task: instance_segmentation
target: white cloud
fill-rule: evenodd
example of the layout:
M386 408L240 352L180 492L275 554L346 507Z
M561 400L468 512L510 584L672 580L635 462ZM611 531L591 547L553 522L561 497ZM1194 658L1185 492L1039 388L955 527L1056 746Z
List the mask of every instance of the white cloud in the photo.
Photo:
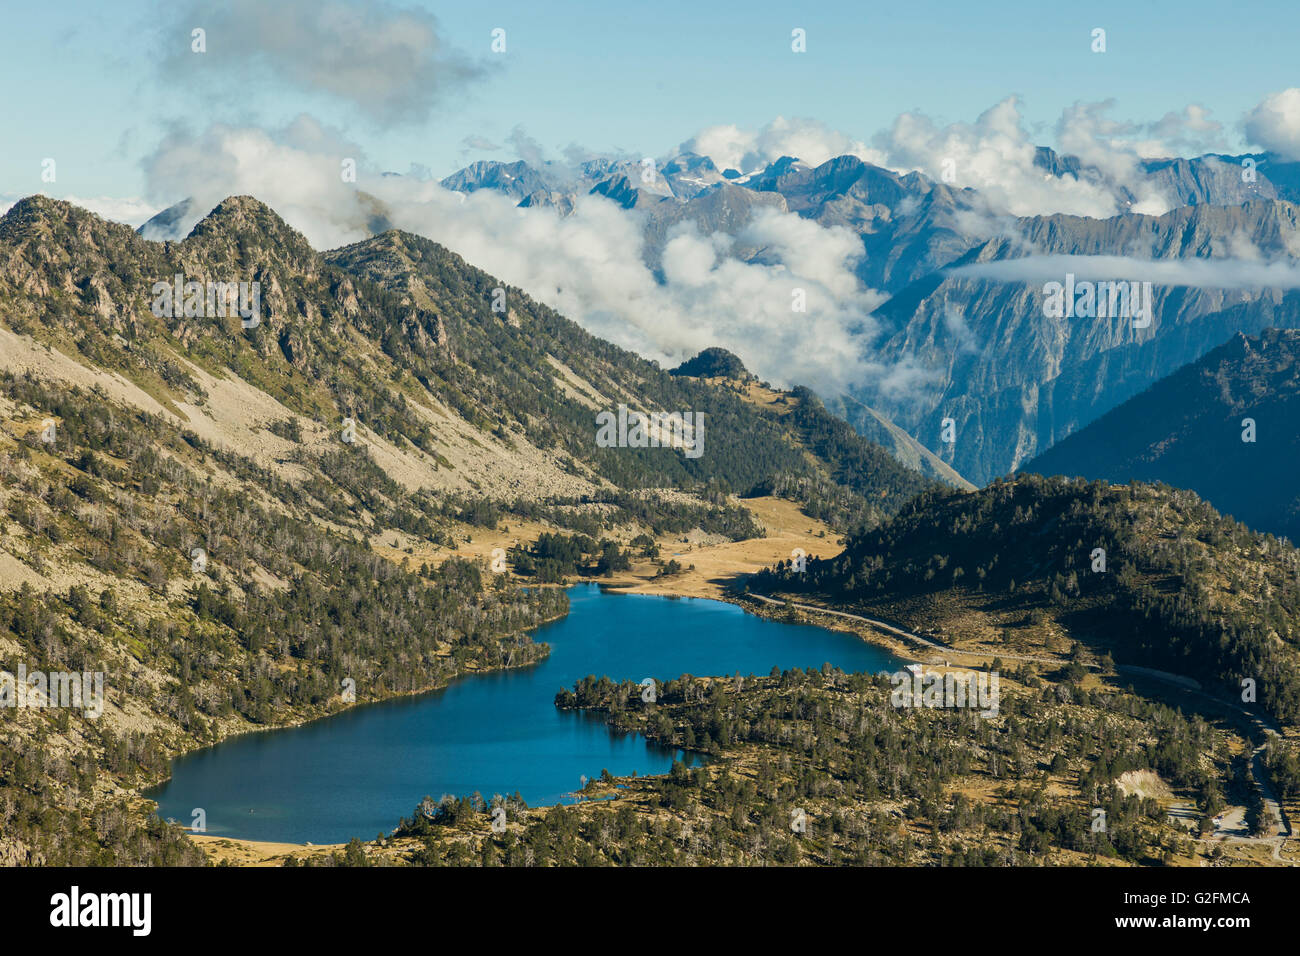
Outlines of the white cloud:
M1083 164L1100 172L1105 188L1126 187L1137 197L1126 211L1159 216L1173 208L1174 203L1145 178L1139 167L1141 157L1137 139L1143 127L1131 123L1113 120L1107 115L1115 105L1113 99L1103 102L1077 103L1065 110L1056 127L1057 143L1062 153L1077 157Z
M836 390L874 376L864 356L875 327L868 316L881 297L860 287L851 270L861 246L847 234L833 233L796 216L767 210L758 215L748 232L763 239L780 264L752 265L730 255L734 240L722 234L701 235L686 223L674 230L662 250L660 283L642 261L642 221L601 196L579 197L572 215L561 217L552 209L518 209L502 196L482 190L452 205L451 194L431 184L421 185L417 195L392 180L376 191L389 205L394 224L445 244L478 266L519 286L602 337L672 366L704 348L720 344L737 353L759 376L784 384L799 382ZM804 290L807 312L792 312L795 289Z
M135 229L160 210L161 206L137 197L120 198L108 197L81 197L74 195L61 195L55 197L86 209L106 219L128 225ZM23 197L11 194L0 194L0 216L7 212L17 201Z
M173 44L161 61L169 82L225 82L243 94L255 80L263 80L325 95L354 107L364 116L386 122L424 120L442 94L480 75L483 69L444 45L435 16L423 10L399 8L382 0L347 2L340 0L226 0L222 4L194 3L175 11L172 29L165 32ZM196 25L206 30L206 53L192 53L190 35Z
M1162 158L1174 156L1201 155L1209 152L1226 151L1229 147L1224 135L1224 128L1222 124L1210 118L1210 110L1196 104L1190 104L1180 112L1169 112L1159 120L1144 127L1143 134L1146 138L1138 141L1136 147L1139 155L1145 158Z
M462 154L472 152L495 152L501 149L501 145L486 137L478 135L470 135L462 139Z
M1037 145L1027 130L1017 97L1008 97L983 113L972 123L954 123L941 127L923 113L902 113L889 129L872 139L888 167L901 172L917 170L933 179L976 189L991 212L1021 216L1062 213L1103 218L1122 212L1116 193L1117 187L1126 186L1139 195L1145 211L1165 211L1167 204L1144 180L1138 168L1137 148L1126 137L1140 131L1105 119L1104 115L1112 104L1077 104L1064 112L1056 128L1059 152L1077 155L1103 172L1101 177L1054 176L1035 164Z
M1207 259L1155 260L1118 256L1043 255L967 265L950 270L948 275L1005 282L1041 283L1061 280L1069 273L1078 279L1093 281L1149 281L1155 286L1239 290L1284 289L1300 288L1300 263L1289 259L1262 260L1256 257Z
M1300 88L1292 87L1273 94L1267 97L1244 117L1242 125L1246 137L1266 150L1277 153L1289 159L1300 160Z
M1067 177L1056 178L1034 165L1035 145L1025 130L1017 99L1010 97L981 114L974 123L954 123L941 128L928 117L918 113L901 113L890 130L877 135L873 142L886 155L888 166L899 171L917 170L935 180L978 189L991 209L1018 215L1058 212L1098 216L1112 215L1117 211L1112 194L1099 185Z
M82 197L69 195L60 198L89 210L104 218L137 228L159 211L163 207L140 198Z
M813 221L769 208L760 208L746 227L738 233L737 240L744 244L774 252L793 274L811 279L839 300L848 300L858 294L858 283L852 271L854 264L863 255L861 239L844 226L824 227Z
M708 156L720 170L733 169L743 173L753 172L784 156L793 156L814 167L840 155L853 155L867 162L878 162L883 158L865 144L829 127L819 121L807 118L787 118L779 116L759 130L746 130L734 125L720 125L707 128L681 144L679 151Z
M1035 164L1038 142L1030 135L1017 97L1008 97L982 113L974 122L942 125L921 112L900 113L890 128L875 135L869 145L814 120L778 118L758 131L732 125L709 126L681 145L680 149L709 156L720 169L733 168L748 174L784 155L792 155L813 166L843 154L899 172L919 171L931 179L977 190L988 214L1020 216L1062 213L1103 218L1130 211L1160 215L1174 205L1141 171L1141 160L1224 148L1223 127L1196 103L1149 123L1122 122L1109 118L1115 102L1077 103L1064 110L1055 128L1057 152L1077 156L1090 168L1081 175L1054 176ZM1131 207L1119 197L1125 189L1137 197Z
M945 302L943 319L945 329L957 344L958 351L966 353L973 353L979 350L974 334L967 324L963 312L955 303Z
M219 202L230 195L254 195L272 205L288 221L303 220L312 223L312 241L324 249L357 239L358 211L354 191L342 178L343 161L351 159L362 169L366 158L361 148L338 132L303 114L282 130L273 131L216 124L197 134L176 128L144 163L148 197L162 201L193 198L190 215L177 225L177 238L182 237Z

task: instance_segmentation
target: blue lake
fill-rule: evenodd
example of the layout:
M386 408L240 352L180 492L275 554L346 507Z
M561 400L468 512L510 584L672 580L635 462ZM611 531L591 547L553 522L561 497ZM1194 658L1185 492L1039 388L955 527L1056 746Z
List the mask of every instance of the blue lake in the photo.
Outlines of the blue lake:
M267 841L331 843L386 834L426 796L519 793L531 807L569 802L585 776L666 773L679 751L656 746L638 735L612 733L598 716L556 710L553 695L589 674L636 681L693 675L765 675L774 667L818 667L827 662L847 671L897 670L900 659L855 637L817 627L768 621L723 602L601 592L595 584L570 587L571 611L566 618L540 628L533 638L551 645L549 658L526 669L463 677L441 691L352 709L299 727L249 734L176 759L171 781L146 795L159 802L158 815L189 825L194 808L204 808L208 834Z

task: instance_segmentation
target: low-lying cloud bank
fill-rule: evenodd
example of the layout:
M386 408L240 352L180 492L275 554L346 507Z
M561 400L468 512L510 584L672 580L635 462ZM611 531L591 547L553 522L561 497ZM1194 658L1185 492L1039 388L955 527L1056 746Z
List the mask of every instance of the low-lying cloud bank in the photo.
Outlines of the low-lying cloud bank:
M423 122L447 95L486 75L487 68L446 43L436 17L426 10L375 0L358 3L337 0L225 0L193 0L168 7L169 28L160 34L170 41L160 49L157 63L166 83L181 83L209 93L231 92L244 97L250 88L268 85L320 97L346 108L359 121L391 125ZM184 44L174 42L175 37L191 38L194 26L203 33ZM202 45L202 56L195 56L197 43Z
M1300 263L1290 260L1267 261L1241 258L1154 260L1120 256L1104 256L1039 255L1006 260L967 265L948 270L949 276L1005 282L1043 283L1060 280L1069 273L1082 281L1147 281L1156 286L1247 290L1300 288Z
M706 347L722 344L736 352L756 374L780 384L807 383L829 392L872 381L887 389L914 386L915 375L871 361L867 354L877 332L871 313L883 296L861 286L852 269L863 252L859 239L845 228L826 228L792 214L763 209L738 236L704 235L683 223L671 233L661 258L662 283L644 263L642 218L599 196L580 197L571 216L546 208L518 208L510 198L485 190L466 195L450 191L424 177L369 173L360 149L341 135L303 116L288 128L273 134L254 127L213 126L197 134L173 134L145 164L151 195L194 197L191 215L173 225L171 236L182 235L228 194L251 194L270 205L317 248L330 248L367 238L379 212L391 226L429 237L579 322L592 332L667 365L675 365ZM734 244L764 248L767 264L749 264L731 253ZM360 169L356 183L345 182L340 170L348 159Z

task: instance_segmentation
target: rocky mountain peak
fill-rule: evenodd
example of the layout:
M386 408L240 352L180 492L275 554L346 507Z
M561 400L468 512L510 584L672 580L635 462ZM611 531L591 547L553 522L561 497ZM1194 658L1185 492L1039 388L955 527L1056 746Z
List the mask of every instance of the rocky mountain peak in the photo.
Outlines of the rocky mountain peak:
M320 258L303 234L289 226L273 209L252 196L232 196L222 201L196 225L180 246L183 252L200 255L208 261L228 262L247 268L278 266L312 274L320 268Z

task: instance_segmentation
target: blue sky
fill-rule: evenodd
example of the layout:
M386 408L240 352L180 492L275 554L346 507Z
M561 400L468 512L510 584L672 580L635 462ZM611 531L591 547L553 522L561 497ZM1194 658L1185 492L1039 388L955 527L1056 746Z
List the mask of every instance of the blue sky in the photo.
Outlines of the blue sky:
M913 0L884 9L858 2L706 4L672 1L638 5L550 0L546 3L394 4L398 7L424 7L437 17L441 42L484 68L486 74L449 90L418 121L382 121L340 98L271 77L250 85L229 81L217 91L194 82L189 66L163 65L165 53L188 52L188 27L208 17L175 12L185 4L121 1L13 5L3 15L0 56L7 88L0 106L6 145L0 152L0 194L21 195L43 189L55 195L137 197L147 189L141 162L179 125L199 130L211 122L276 127L305 111L359 143L376 166L403 171L418 163L440 177L475 158L511 158L509 151L466 153L463 141L472 136L502 143L517 124L553 153L574 142L589 149L663 155L702 128L721 123L757 128L778 116L814 118L865 142L905 110L921 110L939 123L969 121L1010 94L1019 94L1027 124L1037 140L1049 144L1062 110L1077 101L1117 100L1113 117L1149 121L1194 102L1209 109L1234 147L1240 147L1239 117L1270 93L1295 85L1294 49L1300 6L1283 2L1229 7L1220 2L972 3ZM40 161L58 159L57 187L40 183ZM790 29L807 29L808 53L790 53ZM507 29L507 54L489 52L492 28ZM1090 52L1092 28L1107 29L1107 53ZM209 36L213 51L227 37Z

